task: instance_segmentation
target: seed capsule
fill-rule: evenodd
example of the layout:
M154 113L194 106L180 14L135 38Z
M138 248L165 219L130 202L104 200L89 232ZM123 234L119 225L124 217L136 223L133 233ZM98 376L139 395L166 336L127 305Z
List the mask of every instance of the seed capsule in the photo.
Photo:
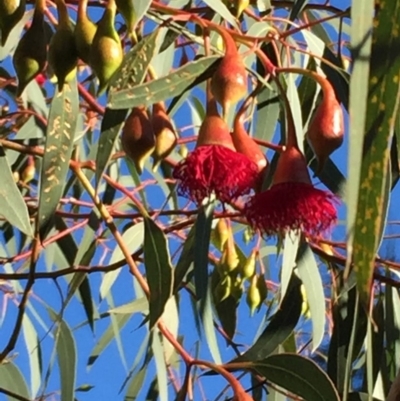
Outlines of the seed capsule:
M56 3L59 17L59 21L57 29L50 42L48 55L48 59L50 66L56 77L58 82L58 90L63 91L64 83L70 81L76 76L77 56L77 51L75 43L73 30L69 18L68 12L64 0L56 0Z
M80 0L78 5L78 9L77 20L74 31L74 35L77 51L79 58L87 64L89 64L89 59L91 47L97 29L97 25L90 20L87 14L87 6L88 0Z
M25 12L25 6L26 8L25 0L0 0L0 27L1 47L5 46L6 42L11 31L17 24L22 18Z
M44 14L45 2L42 0L37 1L31 25L20 40L13 56L13 63L18 80L18 85L17 96L21 95L26 86L42 72L44 71L47 61L47 44L45 27Z
M177 138L176 133L171 120L167 114L163 103L161 102L153 105L152 122L153 129L155 137L155 147L154 151L152 155L154 161L153 166L153 172L157 168L161 161L167 157L172 151L175 147L177 142Z
M139 174L142 174L145 162L154 150L155 146L155 139L151 122L150 121L146 109L143 107L134 107L126 120L122 131L121 140L123 149L128 157L132 159Z
M111 78L121 64L123 57L123 52L120 38L114 26L116 11L116 7L115 0L109 0L108 4L100 21L99 21L97 30L93 40L90 52L90 65L99 80L98 95L102 94L108 85Z

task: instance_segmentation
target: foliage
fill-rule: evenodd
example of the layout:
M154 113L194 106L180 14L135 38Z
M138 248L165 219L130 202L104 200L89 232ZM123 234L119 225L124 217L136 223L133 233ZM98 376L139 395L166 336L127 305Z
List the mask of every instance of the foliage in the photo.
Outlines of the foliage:
M6 6L15 0L0 0L0 34L5 42L0 51L1 114L0 119L0 308L0 392L9 400L82 400L86 399L197 400L394 400L398 398L400 308L398 262L385 251L398 239L389 226L389 208L395 201L399 176L400 1L353 0L349 8L332 6L330 2L215 0L136 1L123 10L124 1L27 1L24 14L7 16ZM47 63L30 63L28 84L17 78L13 63L21 63L25 52L34 60L37 43L16 47L34 21L51 51L53 69L62 70L60 83ZM101 31L83 38L84 24L74 40L71 32L87 8L89 19L101 22ZM74 41L94 40L97 53L78 55ZM212 81L211 90L221 105L213 110L208 81ZM187 180L183 191L176 167ZM303 153L314 176L310 183ZM345 136L337 122L344 114ZM125 57L119 64L120 40ZM189 160L195 171L189 176Z

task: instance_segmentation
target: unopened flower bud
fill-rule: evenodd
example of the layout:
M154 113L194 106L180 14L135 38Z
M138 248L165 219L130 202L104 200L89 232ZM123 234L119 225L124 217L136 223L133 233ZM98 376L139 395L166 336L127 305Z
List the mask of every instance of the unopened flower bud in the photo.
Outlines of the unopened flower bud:
M318 106L314 116L311 121L307 132L306 137L310 145L313 150L318 162L318 173L323 169L324 165L330 154L342 145L344 134L344 118L341 106L337 99L333 87L326 78L319 77L323 93L323 98L321 102Z
M251 279L249 289L248 287L247 292L246 301L250 309L250 315L252 316L257 308L258 308L262 301L261 296L259 289L257 285L257 277L255 274Z
M245 279L247 279L251 277L255 274L256 268L256 257L257 253L256 249L253 249L249 256L247 258L245 262L239 269L241 276Z

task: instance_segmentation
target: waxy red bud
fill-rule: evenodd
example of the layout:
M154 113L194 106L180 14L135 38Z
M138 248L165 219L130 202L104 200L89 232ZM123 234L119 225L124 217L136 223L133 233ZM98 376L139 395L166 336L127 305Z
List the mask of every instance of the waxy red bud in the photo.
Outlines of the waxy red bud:
M225 54L217 68L211 80L211 90L215 98L222 105L224 117L226 116L230 106L234 104L244 97L247 91L247 74L243 60L236 47L236 45L231 35L221 28L217 31L221 34L225 44Z
M267 165L267 160L264 154L260 148L257 144L247 133L244 127L244 115L239 112L236 117L234 123L234 128L232 134L232 138L234 146L236 151L246 156L256 164L259 172L263 171Z
M321 83L323 94L323 98L321 102L318 106L314 116L311 121L307 132L306 137L315 155L318 162L318 167L317 174L323 169L324 165L331 153L341 146L343 142L344 130L344 118L342 109L339 102L336 98L334 90L328 80L324 79Z

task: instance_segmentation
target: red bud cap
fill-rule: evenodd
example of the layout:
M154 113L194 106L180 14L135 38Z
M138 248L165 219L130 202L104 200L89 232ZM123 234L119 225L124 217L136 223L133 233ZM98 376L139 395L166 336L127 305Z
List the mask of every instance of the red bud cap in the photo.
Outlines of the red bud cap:
M155 149L155 139L152 125L145 108L143 107L134 107L128 117L123 128L121 138L122 146L127 156L132 159L139 174L142 174L145 161Z
M233 38L222 27L218 31L221 35L225 44L225 54L213 76L211 82L211 90L216 100L222 105L224 117L226 115L230 106L236 103L245 96L247 89L247 72L242 57L238 52Z
M175 130L170 118L167 114L164 106L162 102L153 105L152 122L153 129L155 137L155 148L152 156L154 160L153 166L153 170L155 170L163 159L169 155L175 147L177 142L177 138Z
M218 145L223 146L235 152L235 150L230 133L228 126L218 113L214 99L212 99L208 102L207 109L207 113L205 118L200 128L197 143L197 147L207 145Z
M329 82L325 79L322 86L323 94L323 99L319 105L307 131L306 137L310 145L313 150L318 162L318 169L317 173L323 169L324 165L330 154L342 145L344 133L344 118L342 109L336 98L333 88Z
M311 181L306 162L304 155L295 147L290 147L281 152L278 162L276 170L274 175L273 184L274 185L282 183L293 182L311 184Z
M234 123L234 128L232 134L232 138L234 146L236 151L246 156L256 164L259 172L263 171L267 165L267 160L264 154L260 148L254 140L249 136L244 127L244 114L239 112L236 117Z

